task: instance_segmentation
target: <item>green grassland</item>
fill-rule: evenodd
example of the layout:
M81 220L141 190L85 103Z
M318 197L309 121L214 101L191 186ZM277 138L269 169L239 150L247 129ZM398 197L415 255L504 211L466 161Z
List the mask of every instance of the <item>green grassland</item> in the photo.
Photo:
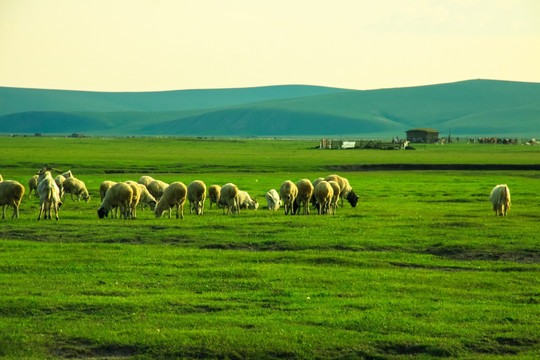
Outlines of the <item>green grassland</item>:
M0 175L25 183L45 162L61 170L71 169L88 187L93 198L89 203L64 200L59 221L37 221L39 199L24 196L19 219L0 219L0 358L12 359L79 358L100 359L241 358L370 359L438 358L487 359L536 359L540 354L540 286L539 281L540 171L388 171L338 172L354 164L539 164L540 147L468 144L428 145L413 151L351 150L316 150L317 141L274 141L167 139L110 139L0 138ZM233 182L257 198L262 206L256 211L245 210L231 217L207 203L204 216L190 215L186 204L184 220L157 218L148 210L139 212L136 220L98 219L99 185L102 180L137 180L143 173L168 182L202 180L208 185ZM313 179L336 172L348 178L360 200L355 209L346 202L333 216L290 216L266 210L265 192L287 180ZM507 217L495 217L487 198L493 185L506 182L512 191L512 207Z

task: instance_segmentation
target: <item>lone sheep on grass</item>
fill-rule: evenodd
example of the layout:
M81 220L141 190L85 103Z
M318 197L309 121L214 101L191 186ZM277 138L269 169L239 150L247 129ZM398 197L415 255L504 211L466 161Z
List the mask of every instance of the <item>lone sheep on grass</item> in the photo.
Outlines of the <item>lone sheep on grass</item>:
M508 186L504 184L496 185L492 190L490 194L489 199L492 204L496 216L506 216L509 209L510 209L511 203L510 192Z

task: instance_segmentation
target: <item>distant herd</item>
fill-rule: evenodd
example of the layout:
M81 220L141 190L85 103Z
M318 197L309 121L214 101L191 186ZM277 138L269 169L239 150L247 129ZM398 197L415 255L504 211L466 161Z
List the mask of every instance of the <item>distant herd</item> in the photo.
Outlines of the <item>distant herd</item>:
M222 185L212 185L207 188L204 182L196 179L187 186L181 182L166 183L148 176L143 176L137 181L116 182L112 181L102 181L99 191L101 203L97 211L99 219L109 216L135 220L137 207L148 206L158 219L167 212L170 219L174 208L176 212L176 218L184 218L183 207L186 200L189 202L190 214L203 215L206 198L210 200L210 210L213 204L223 207L223 214L239 213L241 209L257 210L260 204L246 192L241 190L233 183ZM295 183L289 180L284 181L278 190L270 189L265 195L269 210L276 211L282 206L285 214L310 214L310 204L316 208L318 214L335 214L340 198L342 207L345 198L354 208L359 199L346 178L334 174L311 181L305 178ZM30 198L33 192L40 200L38 219L51 219L54 213L55 220L59 220L59 209L65 196L69 193L73 201L82 199L90 202L90 196L84 182L74 177L70 170L52 178L51 168L45 167L28 180L29 194ZM2 219L5 219L5 206L11 206L14 210L12 217L19 218L19 207L25 193L25 187L17 181L4 180L0 174L0 206L2 206ZM510 192L507 185L496 185L491 192L489 198L496 215L506 216L510 206Z

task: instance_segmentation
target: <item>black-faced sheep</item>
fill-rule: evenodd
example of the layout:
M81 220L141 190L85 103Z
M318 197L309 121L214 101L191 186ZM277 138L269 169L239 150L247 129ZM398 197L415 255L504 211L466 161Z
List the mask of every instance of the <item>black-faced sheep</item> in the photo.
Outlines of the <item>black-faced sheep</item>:
M280 187L280 197L281 197L285 213L286 216L290 212L292 215L293 211L293 204L296 197L298 193L298 190L295 184L289 180L285 180Z
M309 179L303 179L296 183L298 191L297 197L295 199L293 205L293 214L296 214L300 212L300 207L303 206L303 215L309 215L309 204L312 197L314 187Z
M223 214L231 214L234 209L236 213L239 213L239 201L238 194L239 190L238 190L237 186L231 183L227 183L221 188L220 195L220 202L223 206Z
M341 202L341 206L343 206L343 199L345 198L348 200L352 207L355 207L358 201L359 196L355 194L352 188L349 183L348 179L335 174L326 177L325 180L328 181L336 181L340 186L341 191L340 194Z
M120 209L120 215L127 219L133 196L133 191L131 186L125 183L117 183L108 189L102 202L97 212L100 219L106 217L111 210L117 207Z
M330 210L331 214L335 215L336 214L336 210L338 206L337 204L340 197L340 193L341 189L339 185L336 181L328 181L328 183L332 186L333 192L333 196L330 203Z
M154 180L149 183L148 182L147 188L150 193L157 201L159 201L164 191L169 185L166 183L160 180Z
M3 208L2 215L2 219L6 218L5 217L5 206L12 206L14 210L12 217L19 218L19 207L25 192L25 189L23 185L16 181L10 180L3 181L1 178L0 183L0 204Z
M187 195L187 187L181 182L173 182L165 189L162 196L158 202L154 211L156 218L161 217L165 211L169 210L169 220L171 217L172 208L175 207L176 209L176 218L179 219L179 210L182 218L184 218L183 213L183 208Z
M258 210L259 204L256 199L252 198L246 191L240 191L239 189L238 194L238 205L240 209Z
M320 181L315 187L314 191L314 195L316 199L318 208L318 214L320 215L329 213L330 203L332 199L333 195L333 189L331 185L326 181Z
M72 201L75 201L73 195L77 196L78 203L82 197L86 202L90 201L90 196L88 191L84 182L78 179L73 177L69 177L63 182L64 192L71 194Z
M155 180L155 179L149 176L141 176L139 180L138 181L139 184L142 184L147 187L149 183Z
M208 197L210 201L210 209L212 208L212 204L215 203L217 207L219 207L220 201L220 197L221 187L218 185L211 185L208 189Z
M495 215L502 216L506 216L511 204L511 200L510 193L508 186L504 184L496 185L492 190L490 194L489 199L493 207L493 211L495 211Z
M279 195L275 189L272 189L267 192L265 196L267 201L268 207L268 209L274 211L278 210L281 205L281 201L279 197Z
M204 205L206 198L206 186L203 182L199 180L195 180L188 185L187 190L187 197L190 204L190 215L194 210L196 215L202 215L204 211Z
M38 196L37 191L38 179L39 175L35 175L28 180L29 192L29 197L32 197L32 191L34 191L35 196Z
M46 170L46 172L42 174L43 176L41 180L38 184L37 191L39 195L40 201L40 209L38 217L39 221L44 211L45 212L44 219L51 219L51 208L54 209L56 221L59 219L59 209L62 204L61 202L59 189L50 172Z

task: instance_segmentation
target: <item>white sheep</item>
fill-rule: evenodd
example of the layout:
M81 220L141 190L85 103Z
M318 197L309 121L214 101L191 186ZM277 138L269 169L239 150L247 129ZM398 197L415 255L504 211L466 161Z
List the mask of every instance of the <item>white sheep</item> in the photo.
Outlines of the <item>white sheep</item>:
M298 193L294 201L293 206L293 214L299 213L301 205L303 207L303 215L309 215L309 204L312 197L314 187L309 179L303 179L296 183L297 190L298 188Z
M139 204L141 205L141 209L143 209L143 204L149 206L152 212L153 211L154 211L157 204L157 202L155 198L150 194L146 186L142 184L138 183L140 184L137 184L140 190L140 199Z
M337 204L340 197L340 193L341 189L339 185L336 181L328 181L328 182L332 187L333 191L333 195L331 200L330 203L330 210L331 214L335 215L336 214L336 210L338 206Z
M100 185L99 191L100 193L100 201L104 201L103 200L105 197L107 190L116 184L118 182L111 181L105 180L107 181L103 181Z
M227 183L221 188L220 195L220 202L223 206L223 214L228 213L226 214L231 214L233 210L237 213L241 212L238 205L239 203L238 194L239 190L238 190L237 186L231 183Z
M40 209L38 217L39 221L44 211L45 212L44 219L51 219L51 208L54 209L56 221L59 219L59 209L62 204L61 202L59 189L50 172L47 171L42 174L43 175L42 180L38 182L37 192L38 192L40 200Z
M25 192L25 189L23 185L16 181L10 180L3 181L0 175L0 204L3 208L2 215L2 219L6 218L5 217L5 206L12 206L14 210L12 217L19 218L19 207Z
M495 211L495 215L506 216L509 209L511 205L511 200L509 188L505 183L500 185L496 185L492 190L489 197L489 201L491 202L493 207L493 211Z
M314 191L314 195L316 199L318 208L318 214L320 215L329 213L330 203L332 199L333 195L333 189L331 185L326 181L321 181L315 186Z
M148 182L147 188L150 193L157 201L159 201L164 191L169 185L166 183L160 180L154 180L149 183Z
M350 184L349 183L348 179L335 174L326 177L325 180L328 181L336 181L340 186L340 190L341 206L343 206L343 199L345 198L348 200L352 207L355 207L358 201L359 196L355 194Z
M181 214L181 219L185 218L184 217L183 212L183 208L187 195L187 187L181 182L173 182L165 189L162 196L158 202L154 211L156 218L161 217L165 211L169 210L169 220L171 217L172 208L175 207L176 209L176 218L179 219L179 209Z
M35 175L28 180L29 191L29 195L30 199L32 196L32 192L33 190L36 197L38 196L37 191L38 179L39 175Z
M66 178L62 175L59 175L55 177L55 181L58 187L59 187L60 195L61 198L65 198L65 194L63 184L65 182Z
M87 203L91 198L84 182L74 177L69 177L63 182L64 191L67 195L67 193L71 194L72 201L75 201L73 195L77 196L78 203L82 197Z
M210 209L212 208L212 204L215 203L217 207L219 207L220 201L220 197L221 187L218 185L211 185L208 189L208 197L210 201Z
M268 209L274 211L278 210L281 205L281 201L279 197L279 195L275 189L270 189L266 194L266 198L268 206Z
M295 184L289 180L285 180L280 187L280 194L285 212L285 216L290 213L293 214L293 204L296 197L298 193L298 190Z
M102 202L97 212L100 219L106 217L111 210L117 207L120 209L120 215L127 219L133 196L133 191L131 186L125 183L117 183L108 189Z
M252 198L246 191L240 191L239 189L238 194L238 205L240 209L258 210L259 204L256 199Z
M148 186L149 183L155 180L155 179L149 176L144 175L143 177L142 175L138 181L139 184L143 184L144 186Z
M187 197L190 204L190 215L194 210L196 215L202 215L204 211L204 205L206 198L206 186L203 182L199 180L195 180L188 185L187 190Z
M141 190L139 186L140 184L134 181L126 181L125 183L131 187L133 192L132 197L132 199L128 213L128 217L134 219L136 219L136 209L139 203L141 194Z

